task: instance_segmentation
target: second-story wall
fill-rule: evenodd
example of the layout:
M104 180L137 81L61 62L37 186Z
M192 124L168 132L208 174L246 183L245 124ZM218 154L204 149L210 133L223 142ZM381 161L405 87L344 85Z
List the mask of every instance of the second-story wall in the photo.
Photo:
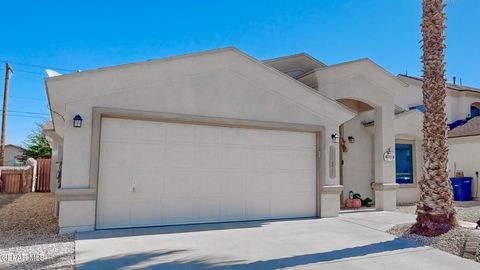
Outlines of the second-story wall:
M461 90L460 86L456 87L450 85L447 89L446 106L446 110L448 123L452 123L458 120L463 120L470 117L470 108L473 103L480 103L480 93L473 90ZM423 101L422 86L421 80L416 78L399 75L398 78L409 85L404 91L398 94L395 98L395 105L407 110L412 107L422 105Z

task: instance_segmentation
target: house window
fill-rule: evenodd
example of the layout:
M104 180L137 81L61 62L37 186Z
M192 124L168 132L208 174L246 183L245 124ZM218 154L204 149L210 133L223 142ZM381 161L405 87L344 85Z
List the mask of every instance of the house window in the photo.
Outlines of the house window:
M422 112L425 112L425 108L424 105L419 105L415 106L409 107L410 110L416 109Z
M399 184L414 184L413 155L414 155L413 148L413 144L401 143L396 143L396 182Z
M480 115L480 109L474 106L471 106L470 115L471 118L475 117Z

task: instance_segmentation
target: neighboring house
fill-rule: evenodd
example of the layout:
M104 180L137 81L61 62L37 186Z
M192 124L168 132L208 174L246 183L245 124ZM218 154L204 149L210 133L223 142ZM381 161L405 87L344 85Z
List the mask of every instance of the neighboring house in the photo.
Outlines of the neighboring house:
M48 72L53 76L45 80L53 122L45 125L44 130L53 149L52 176L61 181L61 188L55 191L61 232L93 230L97 228L110 228L300 217L329 217L338 215L341 205L350 190L374 199L376 210L395 210L397 198L407 201L418 195L417 182L421 164L422 112L410 109L409 97L400 97L411 92L417 95L418 88L400 77L393 76L368 58L328 66L306 54L300 54L260 61L234 48L227 48L205 52L64 75ZM75 127L74 118L82 118L81 127ZM392 157L397 149L397 160L406 161L397 165Z
M466 176L473 177L472 193L474 197L478 197L478 179L474 173L480 171L480 166L477 161L480 157L480 116L480 93L480 89L456 84L447 83L446 109L447 119L450 129L448 134L449 140L449 160L450 176L455 177L455 170L463 171ZM419 191L417 182L421 177L422 155L421 147L422 141L422 113L424 109L422 102L422 79L398 74L398 78L409 85L405 91L395 97L395 103L399 108L409 112L397 114L397 118L401 118L411 112L419 115L415 117L411 117L404 125L395 127L397 143L396 164L397 162L396 180L400 187L397 196L398 203L410 203L419 200Z
M11 144L6 144L5 147L4 162L4 166L22 166L23 162L20 161L20 157L22 156L25 149L19 146Z

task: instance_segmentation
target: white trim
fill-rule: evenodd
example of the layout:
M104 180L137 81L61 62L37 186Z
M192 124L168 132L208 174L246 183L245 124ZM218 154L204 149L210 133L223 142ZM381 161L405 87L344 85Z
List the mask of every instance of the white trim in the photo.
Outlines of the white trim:
M416 142L415 140L401 139L395 139L395 147L397 143L398 144L407 144L412 145L412 170L413 182L411 183L397 183L396 180L396 164L395 167L395 181L399 186L401 188L415 188L417 187L418 179L417 171L418 173L417 166L417 151Z

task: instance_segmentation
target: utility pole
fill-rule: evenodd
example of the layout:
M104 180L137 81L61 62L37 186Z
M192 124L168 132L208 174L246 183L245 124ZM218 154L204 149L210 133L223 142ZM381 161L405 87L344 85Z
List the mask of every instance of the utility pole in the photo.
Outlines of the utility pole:
M13 70L7 62L6 65L6 72L5 76L4 95L3 103L2 118L2 126L1 130L0 147L0 166L3 166L4 164L5 141L6 133L6 118L8 99L8 91L10 75L13 74Z

